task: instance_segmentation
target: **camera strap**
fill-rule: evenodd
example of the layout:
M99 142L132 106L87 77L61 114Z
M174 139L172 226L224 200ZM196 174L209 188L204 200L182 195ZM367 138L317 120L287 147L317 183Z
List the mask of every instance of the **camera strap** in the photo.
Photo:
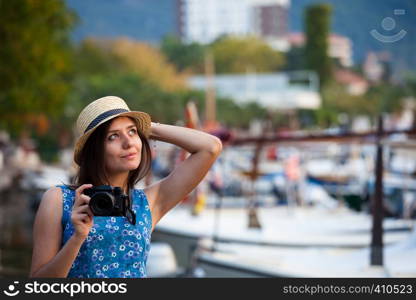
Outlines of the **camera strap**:
M132 209L131 193L129 191L129 194L127 196L127 203L128 205L126 211L126 216L128 220L132 225L136 225L136 215L134 211Z
M132 225L136 225L136 215L132 209L128 208L126 214L126 216L128 220Z

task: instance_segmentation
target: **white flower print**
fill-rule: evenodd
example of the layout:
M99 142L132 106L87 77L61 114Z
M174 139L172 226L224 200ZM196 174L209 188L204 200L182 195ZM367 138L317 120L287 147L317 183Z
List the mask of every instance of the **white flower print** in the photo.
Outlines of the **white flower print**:
M137 217L137 224L133 225L127 222L125 218L112 217L98 218L94 220L94 225L91 230L71 267L68 277L92 278L97 277L115 278L120 277L146 277L146 272L145 263L149 252L151 233L150 227L151 217L145 194L140 190L134 190L133 207ZM62 221L64 225L63 240L65 244L74 233L74 228L69 218L74 204L74 199L75 191L67 189L63 201L63 206L64 212Z

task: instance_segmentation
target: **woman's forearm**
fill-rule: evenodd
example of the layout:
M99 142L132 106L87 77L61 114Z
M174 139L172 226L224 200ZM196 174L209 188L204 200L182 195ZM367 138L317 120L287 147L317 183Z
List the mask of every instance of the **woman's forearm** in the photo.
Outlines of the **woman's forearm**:
M220 140L216 137L207 133L193 129L179 126L174 126L165 124L153 123L152 122L150 138L153 139L169 143L174 144L180 147L193 154L200 151L206 151L216 153L221 150L222 145Z
M78 254L83 242L85 239L73 235L65 244L62 248L53 259L43 266L36 271L30 274L30 277L39 277L63 278L67 277L71 267Z

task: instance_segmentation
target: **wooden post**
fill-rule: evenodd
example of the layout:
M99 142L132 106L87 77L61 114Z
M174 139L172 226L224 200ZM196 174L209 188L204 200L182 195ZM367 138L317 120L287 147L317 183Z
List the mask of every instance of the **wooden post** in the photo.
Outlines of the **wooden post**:
M257 201L257 197L255 189L255 182L260 175L260 171L258 167L260 160L261 151L264 145L264 140L259 140L256 144L252 161L252 168L248 175L250 179L251 183L251 190L248 203L248 216L249 220L248 224L248 228L256 228L261 229L262 227L260 221L258 217L257 208L258 204ZM272 129L272 113L269 111L263 127L263 131L261 135L262 139L265 139L267 135Z
M206 86L205 111L205 127L208 131L214 127L216 122L216 94L214 78L215 70L214 63L214 59L212 53L208 52L205 57L205 64Z

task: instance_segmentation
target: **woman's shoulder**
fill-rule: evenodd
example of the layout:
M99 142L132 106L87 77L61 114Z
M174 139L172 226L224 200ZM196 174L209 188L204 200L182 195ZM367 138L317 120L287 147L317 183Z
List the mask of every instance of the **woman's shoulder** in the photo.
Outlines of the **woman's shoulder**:
M62 198L66 199L68 194L69 195L76 192L69 186L65 185L58 185L53 187L52 187L45 191L42 198L42 201L50 202L52 201L53 202L57 201L61 204Z
M46 198L52 198L61 197L62 195L62 188L59 186L54 186L45 191L43 197Z
M40 203L39 210L53 211L54 210L61 207L62 205L62 199L63 193L60 187L54 186L56 187L52 187L45 191L43 195Z

